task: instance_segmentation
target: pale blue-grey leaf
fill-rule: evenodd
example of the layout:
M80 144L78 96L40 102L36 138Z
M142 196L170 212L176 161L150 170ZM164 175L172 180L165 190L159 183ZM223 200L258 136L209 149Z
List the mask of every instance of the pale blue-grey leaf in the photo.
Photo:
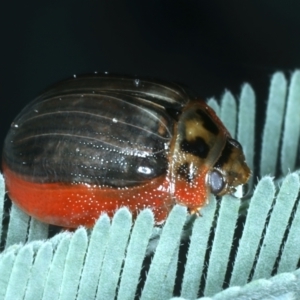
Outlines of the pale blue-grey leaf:
M30 218L27 214L19 209L16 205L12 204L10 215L10 220L7 235L6 242L5 246L6 248L12 245L20 242L25 243L27 239L28 228L29 224Z
M65 265L66 257L68 253L70 241L70 234L66 234L61 236L62 237L59 242L50 267L47 277L43 293L43 300L48 300L59 299L60 295L61 285L63 277L63 273Z
M43 290L41 287L45 286L47 275L49 270L53 255L53 248L51 242L44 242L41 246L37 252L31 272L24 300L28 299L29 300L33 299L37 300L42 299L43 294Z
M79 291L78 290L77 300L90 300L95 299L98 283L103 262L103 260L109 237L110 224L110 220L108 216L104 213L96 223L92 231L84 265L81 277Z
M176 205L172 210L164 226L161 237L151 264L150 268L141 297L142 300L155 299L160 300L160 291L168 272L174 253L178 246L180 241L180 236L184 223L186 219L186 208L182 206Z
M260 176L270 174L274 175L276 170L276 165L278 158L282 127L285 109L285 105L287 88L287 82L284 76L281 72L276 72L272 77L269 93L269 96L267 104L266 117L263 133L262 142L262 146L260 164Z
M288 230L288 235L279 264L279 266L277 272L280 273L291 271L296 269L298 263L300 258L300 206L298 202L297 210L293 218L293 221L290 228ZM299 186L298 184L298 188L299 190ZM297 187L294 188L297 189Z
M0 172L0 242L2 239L2 220L4 216L4 208L5 190L5 185L3 176Z
M13 299L16 300L23 299L32 266L34 253L32 246L32 244L28 244L21 248L17 255L13 265L9 281L4 299L9 300Z
M256 252L258 248L261 237L275 194L275 187L270 177L264 177L258 184L251 199L246 221L243 231L243 234L240 241L236 257L234 262L234 266L230 283L230 286L243 285L247 283L255 258Z
M204 260L207 249L207 245L216 207L216 202L215 197L211 196L210 199L209 204L202 209L201 210L201 216L195 220L189 248L188 252L183 281L182 285L181 296L188 299L196 299L198 292L203 269L204 267L205 260Z
M127 249L126 258L124 265L120 286L118 293L118 299L121 300L134 299L137 286L143 261L145 257L146 252L148 243L152 233L152 229L154 224L154 217L152 211L147 209L140 213L135 222Z
M118 283L120 277L121 267L124 260L126 248L132 224L132 217L130 213L127 208L122 208L116 212L113 219L109 234L109 238L104 258L104 260L98 286L98 289L96 299L114 299L116 295L116 291Z
M299 192L299 179L298 175L294 173L295 174L289 174L285 179L276 198L276 200L270 219L269 223L267 227L265 236L263 240L263 245L259 254L257 265L254 271L253 279L264 278L269 278L271 274L276 259L279 252L280 246L286 230L291 213Z
M240 200L231 196L224 196L221 203L218 220L216 227L214 239L210 256L206 279L206 283L204 292L205 296L211 296L218 292L222 290L222 287L224 280L233 239L233 236L238 216L238 213L240 204Z
M164 299L168 299L172 297L175 283L177 268L178 262L179 248L179 244L178 244L176 249L175 247L174 252L171 258L170 264L163 283L161 287L160 295L159 298L163 300Z
M8 288L8 286L12 270L15 261L16 255L17 254L13 251L7 251L7 252L1 255L0 262L0 279L1 277L0 284L0 299L4 299L5 297L6 291Z
M238 127L237 134L237 139L243 147L243 151L244 151L247 163L250 169L253 170L254 162L254 152L255 130L256 101L255 94L252 88L249 84L244 84L242 88L241 95L239 101ZM253 177L251 177L248 184L252 189L253 181Z
M28 239L28 241L39 240L48 238L49 224L43 223L33 218L31 218L29 226Z
M85 228L81 227L75 231L71 238L67 255L65 261L65 268L64 268L59 299L64 300L75 299L77 292L78 287L81 273L83 266L87 245L87 233Z
M287 174L288 171L294 169L297 157L298 152L298 148L300 133L300 75L300 71L295 71L291 79L291 83L289 89L285 120L284 121L283 142L282 146L281 159L281 167L283 174Z
M234 137L236 136L237 110L237 107L236 102L232 94L228 91L226 91L222 97L221 102L221 110L220 117L223 123L233 138Z

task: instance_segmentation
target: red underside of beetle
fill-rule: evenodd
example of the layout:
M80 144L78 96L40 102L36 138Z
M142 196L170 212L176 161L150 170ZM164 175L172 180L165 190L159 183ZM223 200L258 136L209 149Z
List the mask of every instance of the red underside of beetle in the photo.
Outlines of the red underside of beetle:
M3 163L3 173L5 178L6 188L11 199L18 207L30 215L43 222L69 228L75 228L81 225L91 228L102 213L106 213L111 217L119 207L127 206L136 216L138 211L147 207L152 208L155 215L155 221L159 223L163 222L174 204L168 188L169 183L162 177L157 178L146 184L126 189L106 188L84 184L58 183L38 183L27 181L19 175L12 171Z
M139 186L127 188L108 188L94 185L82 184L60 183L38 183L26 180L3 164L3 172L5 179L6 189L10 198L17 206L28 214L43 222L69 228L75 228L81 225L91 228L102 213L107 213L111 218L116 210L121 207L127 207L133 212L134 218L139 211L145 208L151 208L155 216L155 222L159 224L165 221L171 209L175 203L181 204L187 206L193 213L206 204L207 197L204 176L201 176L194 187L186 185L187 183L179 182L172 188L169 181L165 176L159 177L151 181Z

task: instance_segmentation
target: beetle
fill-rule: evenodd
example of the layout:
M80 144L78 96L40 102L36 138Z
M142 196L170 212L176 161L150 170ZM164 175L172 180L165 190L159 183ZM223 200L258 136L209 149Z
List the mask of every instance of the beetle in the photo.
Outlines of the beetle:
M139 210L147 207L153 210L157 224L163 223L172 207L176 204L185 205L191 214L197 213L207 203L210 192L219 196L234 192L236 187L247 182L250 174L241 145L233 139L213 110L203 101L194 96L183 87L174 83L123 76L105 75L93 75L73 78L59 83L47 90L26 106L14 120L4 142L2 166L7 191L10 198L17 206L34 218L47 223L70 228L77 228L80 224L91 228L101 213L105 212L112 216L117 208L126 206L136 215Z

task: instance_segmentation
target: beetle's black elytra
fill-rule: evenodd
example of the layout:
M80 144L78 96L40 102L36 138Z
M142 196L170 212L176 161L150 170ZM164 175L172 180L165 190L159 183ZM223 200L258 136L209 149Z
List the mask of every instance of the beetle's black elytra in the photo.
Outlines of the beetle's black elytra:
M182 110L177 108L172 108L168 107L167 109L166 107L166 112L176 121L178 121L182 112Z
M91 76L67 80L53 87L30 103L16 118L11 129L6 137L4 149L4 160L11 169L20 174L39 182L73 182L93 184L115 187L122 187L138 185L166 173L168 166L168 160L166 156L166 146L173 137L174 120L165 109L174 106L176 111L188 101L189 97L180 86L171 84L164 84L154 81L140 80L138 85L132 78L116 76Z

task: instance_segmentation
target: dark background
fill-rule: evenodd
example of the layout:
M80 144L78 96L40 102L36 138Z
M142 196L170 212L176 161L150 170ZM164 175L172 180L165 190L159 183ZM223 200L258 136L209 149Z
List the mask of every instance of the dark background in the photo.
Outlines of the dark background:
M135 75L145 75L180 82L190 87L205 99L213 96L220 97L225 89L229 89L237 96L244 81L251 83L258 95L260 103L258 109L262 110L267 97L268 87L271 74L278 70L285 71L288 77L292 71L300 67L300 2L284 1L188 1L184 0L162 1L153 0L149 1L101 1L53 1L3 1L0 11L1 33L0 123L0 148L12 120L23 107L44 89L58 81L77 74L107 71Z

